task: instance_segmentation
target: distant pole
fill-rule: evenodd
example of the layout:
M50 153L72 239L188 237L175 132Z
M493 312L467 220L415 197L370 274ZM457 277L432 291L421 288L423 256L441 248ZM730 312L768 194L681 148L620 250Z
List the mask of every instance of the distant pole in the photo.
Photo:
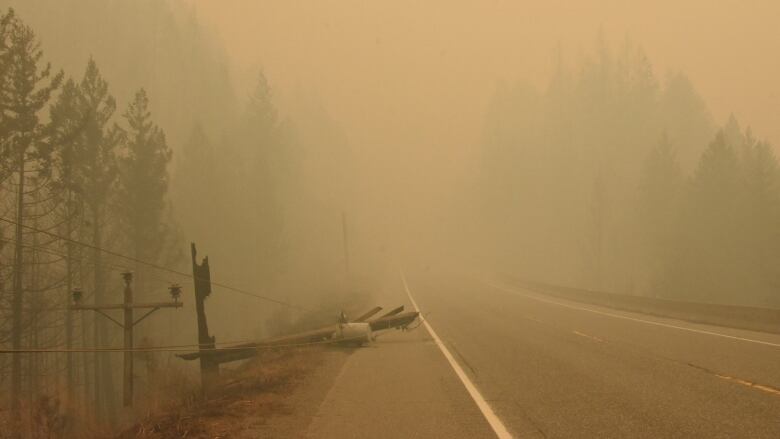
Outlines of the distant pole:
M348 241L348 234L346 214L343 210L342 212L342 226L343 242L343 246L345 266L345 271L348 276L350 272L349 244Z

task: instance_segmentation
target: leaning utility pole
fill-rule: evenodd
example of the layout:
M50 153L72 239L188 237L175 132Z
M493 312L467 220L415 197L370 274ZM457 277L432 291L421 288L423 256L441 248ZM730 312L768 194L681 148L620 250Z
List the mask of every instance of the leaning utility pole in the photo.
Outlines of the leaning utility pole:
M124 300L123 304L93 305L80 305L82 294L80 290L73 290L74 305L69 308L73 310L91 310L105 317L123 329L124 333L124 367L123 406L128 407L133 406L133 350L134 346L133 335L133 328L151 314L161 308L182 308L182 303L178 300L182 289L177 285L172 285L169 289L173 302L145 303L133 303L133 293L131 285L133 276L132 272L126 272L121 275L125 281ZM122 323L102 311L124 309L124 322ZM138 319L134 320L134 309L150 309Z
M210 270L209 266L208 257L204 257L200 265L197 262L197 252L195 243L191 243L191 248L192 264L197 317L199 349L201 354L200 359L202 393L205 395L211 388L215 382L219 372L219 367L218 362L213 361L212 356L215 350L215 337L209 335L204 302L206 298L211 292Z

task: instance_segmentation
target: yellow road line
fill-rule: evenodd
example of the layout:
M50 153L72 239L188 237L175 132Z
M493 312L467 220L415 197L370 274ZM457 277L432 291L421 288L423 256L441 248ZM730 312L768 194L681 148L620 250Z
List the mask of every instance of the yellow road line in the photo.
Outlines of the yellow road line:
M768 393L780 396L780 389L775 388L770 386L758 384L742 379L720 374L713 374L719 378L737 383L747 387L749 387Z
M581 331L574 330L573 333L580 336L593 340L600 343L601 342L603 342L603 340L597 337L580 332Z

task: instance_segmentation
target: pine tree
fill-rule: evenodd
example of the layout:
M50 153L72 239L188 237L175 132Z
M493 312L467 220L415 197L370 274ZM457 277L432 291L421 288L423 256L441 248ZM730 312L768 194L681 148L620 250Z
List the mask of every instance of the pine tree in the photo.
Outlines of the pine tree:
M289 143L284 125L279 122L277 111L272 100L272 93L264 74L260 72L256 86L247 103L242 135L246 154L240 176L240 190L247 194L246 205L248 221L237 218L240 222L235 225L243 230L246 245L245 254L258 254L261 261L256 272L254 282L267 283L272 281L281 269L283 257L283 248L282 239L284 215L282 187L286 184L287 158Z
M74 80L70 79L63 85L60 95L50 108L50 122L48 128L48 141L54 166L54 184L61 202L62 227L61 234L74 240L74 233L78 223L77 217L82 211L82 200L74 190L74 146L83 130L83 117L79 110L80 91ZM76 255L77 250L71 241L66 241L65 273L65 302L69 301L71 292L76 287L75 278L79 271ZM66 357L66 380L69 397L74 398L74 361L72 352L67 352ZM73 311L67 309L64 316L65 326L65 346L69 351L73 346Z
M658 145L651 150L643 165L639 183L638 196L638 229L642 239L641 251L645 256L645 262L641 265L650 267L651 282L662 283L673 260L677 247L676 235L678 228L682 198L684 194L684 178L670 140L665 134ZM663 293L665 289L663 285L654 285L656 293Z
M73 166L71 179L73 189L84 204L90 229L87 233L91 238L94 248L92 252L94 303L99 304L106 304L105 268L100 250L103 246L104 226L107 216L107 208L116 191L117 175L117 148L121 140L121 131L111 120L116 108L115 99L109 94L107 82L103 78L94 60L90 59L79 86L78 103L82 126L78 138L69 149ZM95 353L94 360L95 386L95 403L100 417L105 416L113 417L114 397L111 361L111 357ZM93 320L93 335L96 346L105 348L108 338L106 321L96 313Z
M744 194L739 156L735 147L727 141L725 133L721 129L702 155L692 181L690 193L681 227L684 232L684 240L681 244L685 250L673 282L681 295L685 294L689 300L704 301L725 301L744 280L739 278L742 263L740 238L742 222Z
M252 128L255 134L259 137L253 140L260 142L270 140L274 137L277 130L278 120L278 115L275 107L272 101L272 93L266 77L262 71L259 72L257 82L253 91L249 98L247 105L247 117L252 124Z
M152 122L149 107L149 102L145 89L140 89L123 115L127 125L120 164L120 186L123 224L132 247L133 254L136 259L150 261L159 261L163 246L172 233L166 221L167 194L169 182L168 166L173 155L167 144L164 132ZM148 279L144 274L144 266L136 265L136 289L140 298L149 293L146 289Z
M12 173L12 170L5 166L8 162L10 151L11 153L9 138L10 132L8 126L10 118L6 116L10 103L9 87L10 49L10 35L12 26L14 22L14 11L10 9L4 13L0 13L0 165L0 184L4 183ZM7 267L3 251L6 246L7 229L11 229L12 225L4 223L0 225L0 298L6 299L6 280L3 269ZM10 198L10 192L3 184L0 188L0 201L4 201ZM9 336L7 331L11 328L3 327L0 338L4 343ZM3 368L5 371L5 361L3 361Z
M714 135L714 124L703 100L688 77L682 74L678 73L667 78L660 100L659 113L663 127L678 147L677 155L682 169L693 169L702 152Z
M38 117L39 113L48 103L52 93L59 86L63 76L61 72L52 75L50 64L42 65L43 52L33 30L13 16L12 10L0 20L7 34L6 51L3 55L3 65L0 69L4 74L2 89L4 142L2 159L6 168L14 170L16 185L16 223L13 280L12 319L12 349L20 349L22 338L22 313L24 297L24 262L25 254L23 241L26 221L25 209L27 197L35 191L25 187L30 175L38 172L37 168L45 163L43 152L39 149L43 126ZM11 384L11 405L14 412L19 409L21 385L21 354L14 353L12 359Z
M195 123L188 139L181 147L181 152L177 154L176 171L171 186L177 200L177 216L186 222L182 224L184 231L190 236L208 236L211 228L221 219L225 219L224 199L224 176L226 172L220 165L225 159L223 151L218 151L206 132L202 123Z
M748 262L747 267L753 279L758 281L753 294L762 306L777 306L780 301L775 292L779 281L776 268L780 261L780 230L777 226L780 222L780 167L771 145L766 142L756 140L749 129L744 136L744 142L741 158L744 195L741 230L743 259Z
M774 295L777 281L774 268L780 261L780 234L776 226L780 218L780 172L777 160L768 144L756 140L749 129L744 133L732 115L723 129L718 132L703 154L693 179L683 218L679 225L679 244L681 259L669 283L690 299L705 301L718 301L758 306L776 306L778 302Z
M6 148L6 143L9 139L11 118L6 114L10 109L10 98L11 78L10 74L11 64L11 35L13 27L16 23L15 14L13 9L9 9L6 13L0 15L0 147L0 161L5 162L8 158L8 154L11 148ZM5 170L0 170L0 183L7 177Z
M733 208L739 198L740 184L740 169L739 158L735 147L727 139L724 131L720 131L704 152L701 158L694 177L694 202L698 207L707 211L713 215L714 219L719 218L723 219L733 215Z
M730 114L729 119L721 130L723 137L723 141L729 146L734 149L737 154L743 153L743 149L745 146L746 140L739 123L734 114Z

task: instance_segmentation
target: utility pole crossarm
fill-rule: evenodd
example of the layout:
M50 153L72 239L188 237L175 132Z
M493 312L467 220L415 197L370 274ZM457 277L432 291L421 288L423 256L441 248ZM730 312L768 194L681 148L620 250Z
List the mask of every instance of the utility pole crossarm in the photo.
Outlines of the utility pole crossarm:
M73 289L73 298L75 303L69 306L68 310L86 310L93 311L105 317L123 329L124 337L123 405L129 407L133 405L134 384L133 379L133 355L134 341L133 328L144 319L161 308L180 308L184 305L178 300L182 289L174 283L169 289L173 302L133 303L133 291L131 287L133 276L131 272L126 272L121 274L125 283L124 302L120 304L81 304L83 294L80 289ZM124 315L124 324L103 311L122 310ZM144 315L135 320L132 312L136 309L149 309Z
M133 326L135 326L150 315L156 311L160 309L160 307L155 307L145 313L144 315L133 322Z
M123 329L126 329L125 325L120 322L112 317L108 314L104 313L102 310L98 309L94 309L94 311L116 324Z
M159 302L157 303L150 303L128 304L130 305L120 304L95 305L83 304L69 306L69 310L119 310L127 308L136 309L172 308L181 308L184 304L181 302Z

